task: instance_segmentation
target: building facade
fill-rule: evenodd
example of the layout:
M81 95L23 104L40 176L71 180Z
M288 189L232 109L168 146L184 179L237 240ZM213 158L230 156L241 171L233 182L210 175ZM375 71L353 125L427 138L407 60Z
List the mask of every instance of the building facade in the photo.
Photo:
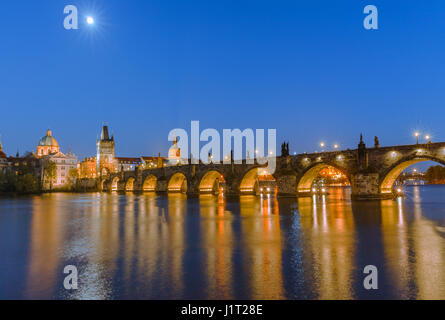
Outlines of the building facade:
M144 169L152 169L161 168L167 165L168 160L164 157L160 157L160 152L157 157L142 156L141 159L141 163Z
M82 178L96 178L97 176L97 158L95 157L86 157L79 165L79 177Z
M135 170L135 168L141 164L141 158L129 157L116 157L115 160L115 171L131 171Z
M3 150L3 146L0 140L0 173L2 173L6 172L7 168L8 168L9 164L7 157Z

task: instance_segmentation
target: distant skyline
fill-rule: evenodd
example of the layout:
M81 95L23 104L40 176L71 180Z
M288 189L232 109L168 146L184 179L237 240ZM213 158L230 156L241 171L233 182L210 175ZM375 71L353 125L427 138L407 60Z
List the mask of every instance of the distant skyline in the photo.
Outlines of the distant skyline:
M445 141L443 126L445 93L444 64L445 45L443 41L445 13L442 2L388 1L220 1L198 0L187 2L176 0L141 1L131 0L33 1L27 0L2 2L1 37L2 84L0 88L2 117L0 128L1 140L8 156L34 150L39 140L49 127L65 152L70 149L81 158L95 154L95 143L103 122L108 124L116 139L116 156L166 155L170 144L167 139L168 132L177 127L189 130L190 120L200 120L202 128L228 129L239 128L277 128L277 146L289 140L291 153L314 152L322 141L328 145L339 144L341 149L356 148L361 132L367 145L372 147L374 136L378 136L382 146L415 143L414 131L431 135L433 141ZM68 4L78 5L80 17L91 15L95 24L68 31L63 28L63 7ZM379 30L368 31L363 28L363 7L373 3L379 10Z

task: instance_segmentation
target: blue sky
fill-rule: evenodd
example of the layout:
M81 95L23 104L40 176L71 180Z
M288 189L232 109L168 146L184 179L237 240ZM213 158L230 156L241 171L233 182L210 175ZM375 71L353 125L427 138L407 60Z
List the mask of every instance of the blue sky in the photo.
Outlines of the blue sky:
M355 148L362 131L367 145L372 145L374 135L379 136L382 145L414 143L414 130L431 135L434 141L445 141L443 125L445 93L444 62L445 51L444 32L445 13L442 1L304 1L140 0L75 1L71 0L10 1L2 1L0 8L0 105L1 111L0 132L6 152L10 154L33 150L49 126L65 152L70 149L80 157L94 155L96 138L104 121L109 125L116 138L116 153L122 157L166 153L169 147L168 132L176 127L188 129L192 120L199 120L202 128L277 128L277 144L289 139L291 152L316 151L321 140L330 145L337 143L344 148ZM79 30L65 30L63 8L69 4L77 5L82 22ZM363 29L363 8L368 4L375 4L379 11L379 29L370 31ZM86 15L94 16L96 24L89 28L83 22Z

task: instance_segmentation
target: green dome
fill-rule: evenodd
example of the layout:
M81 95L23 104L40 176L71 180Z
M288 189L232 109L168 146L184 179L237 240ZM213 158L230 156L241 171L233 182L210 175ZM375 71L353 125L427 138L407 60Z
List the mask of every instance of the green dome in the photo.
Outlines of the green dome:
M57 141L52 135L51 129L50 131L48 128L46 135L47 136L42 137L39 142L39 146L46 146L57 147L59 146Z

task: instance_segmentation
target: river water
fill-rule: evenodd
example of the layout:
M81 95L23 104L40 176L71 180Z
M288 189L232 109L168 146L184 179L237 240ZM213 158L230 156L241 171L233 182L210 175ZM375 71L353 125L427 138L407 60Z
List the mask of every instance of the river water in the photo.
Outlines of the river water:
M190 199L183 195L127 194L48 194L40 196L0 198L0 299L366 299L445 299L445 186L417 186L405 188L405 197L393 200L366 202L351 202L349 188L332 188L328 197L294 199L244 196L238 200L208 195ZM78 290L66 290L63 285L65 265L75 265L78 271ZM363 272L365 265L375 265L378 271L378 290L366 290L362 284L367 275Z

